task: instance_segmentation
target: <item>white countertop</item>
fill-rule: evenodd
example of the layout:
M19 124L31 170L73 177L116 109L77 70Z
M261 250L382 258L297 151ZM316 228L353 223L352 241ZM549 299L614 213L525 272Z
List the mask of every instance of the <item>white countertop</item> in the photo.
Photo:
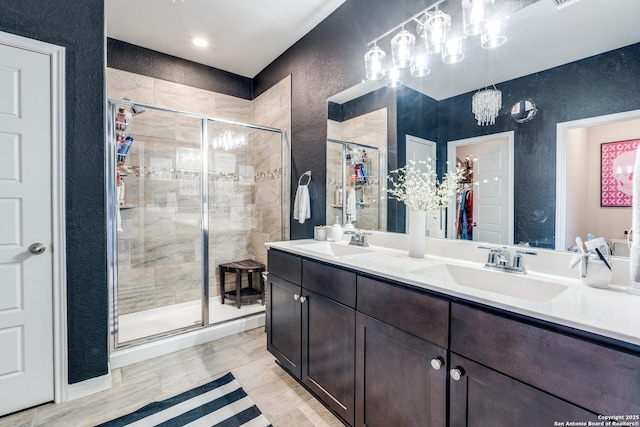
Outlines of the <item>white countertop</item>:
M568 289L546 302L536 302L459 285L429 275L424 270L428 267L446 263L482 269L486 252L477 249L479 245L466 242L427 239L427 255L423 258L409 258L406 250L372 245L367 252L353 255L341 256L327 255L304 249L304 244L318 242L310 239L267 243L267 247L281 250L341 266L474 302L612 338L640 346L640 296L629 295L622 285L611 285L604 289L594 288L584 285L577 278L577 271L569 269L568 265L575 260L575 255L527 248L539 252L539 256L526 258L530 265L528 278L564 284ZM614 261L614 272L628 267L628 263ZM566 274L547 274L540 271L561 271ZM403 247L399 242L403 237L396 237L397 244L389 246ZM613 277L624 277L623 271ZM460 256L441 256L453 253ZM504 272L498 274L514 274Z

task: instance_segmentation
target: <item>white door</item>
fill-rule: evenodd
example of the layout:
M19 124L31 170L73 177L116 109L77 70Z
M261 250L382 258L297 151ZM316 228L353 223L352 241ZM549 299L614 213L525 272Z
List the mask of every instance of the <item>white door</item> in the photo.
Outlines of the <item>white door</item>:
M509 192L508 155L508 141L503 139L474 145L472 149L474 158L473 169L474 182L478 184L473 186L473 240L477 241L500 244L509 244L509 226L508 222L510 201Z
M473 159L473 209L472 213L473 233L473 240L498 244L513 244L514 225L513 216L513 173L514 131L500 133L448 142L448 159L449 165L455 165L458 159L463 159L467 156ZM460 212L448 218L448 225L450 230L457 230L457 223ZM456 238L457 232L448 237Z
M423 161L431 165L435 172L436 166L436 144L435 142L409 135L406 135L406 165L410 160L416 162L416 166L419 166L419 162ZM444 230L439 211L430 211L427 215L427 235L431 237L444 237ZM406 220L406 230L409 231L409 210L407 207L405 216Z
M54 396L53 323L52 229L51 180L51 75L50 56L0 44L0 416L52 400Z

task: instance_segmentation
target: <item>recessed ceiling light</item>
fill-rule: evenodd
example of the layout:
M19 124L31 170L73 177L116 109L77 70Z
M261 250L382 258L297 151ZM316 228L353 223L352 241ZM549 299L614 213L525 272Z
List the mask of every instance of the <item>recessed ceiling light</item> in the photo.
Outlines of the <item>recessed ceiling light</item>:
M208 42L204 39L199 37L192 37L191 40L193 44L199 47L204 47L208 46Z

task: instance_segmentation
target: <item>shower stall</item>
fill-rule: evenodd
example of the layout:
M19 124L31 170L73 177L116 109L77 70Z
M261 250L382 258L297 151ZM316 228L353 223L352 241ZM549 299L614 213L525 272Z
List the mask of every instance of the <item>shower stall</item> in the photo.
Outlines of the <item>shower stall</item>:
M234 301L221 302L219 265L246 260L266 264L265 241L284 240L288 232L288 201L290 148L283 130L136 103L128 100L107 99L107 140L106 155L108 242L108 268L111 306L112 348L119 349L264 313L264 298L240 306ZM227 292L235 278L228 275L226 282ZM243 287L249 286L247 274L242 276ZM253 287L259 286L260 280L254 274Z

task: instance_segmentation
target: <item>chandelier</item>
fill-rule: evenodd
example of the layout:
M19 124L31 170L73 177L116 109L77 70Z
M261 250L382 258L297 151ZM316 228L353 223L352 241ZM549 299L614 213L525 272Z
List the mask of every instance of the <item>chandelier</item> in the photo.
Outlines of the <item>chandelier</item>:
M458 32L462 36L451 36L452 17L437 7L446 0L437 0L432 4L367 44L370 48L365 54L365 75L368 80L379 80L385 77L387 87L397 87L402 85L402 70L409 69L413 77L423 77L430 73L429 64L435 56L440 56L442 61L447 64L454 64L464 60L463 40L479 35L481 48L492 49L505 43L507 39L501 33L500 21L490 19L491 5L495 0L461 0L462 27ZM395 33L391 41L391 60L387 66L387 53L378 45L379 41ZM411 23L415 23L417 37L404 27Z
M486 88L482 90L478 90L472 97L472 110L479 126L493 125L498 114L502 106L502 92L494 87L492 88Z
M247 145L247 140L245 135L232 132L231 130L227 128L213 140L212 146L214 150L221 149L227 151L239 148Z

